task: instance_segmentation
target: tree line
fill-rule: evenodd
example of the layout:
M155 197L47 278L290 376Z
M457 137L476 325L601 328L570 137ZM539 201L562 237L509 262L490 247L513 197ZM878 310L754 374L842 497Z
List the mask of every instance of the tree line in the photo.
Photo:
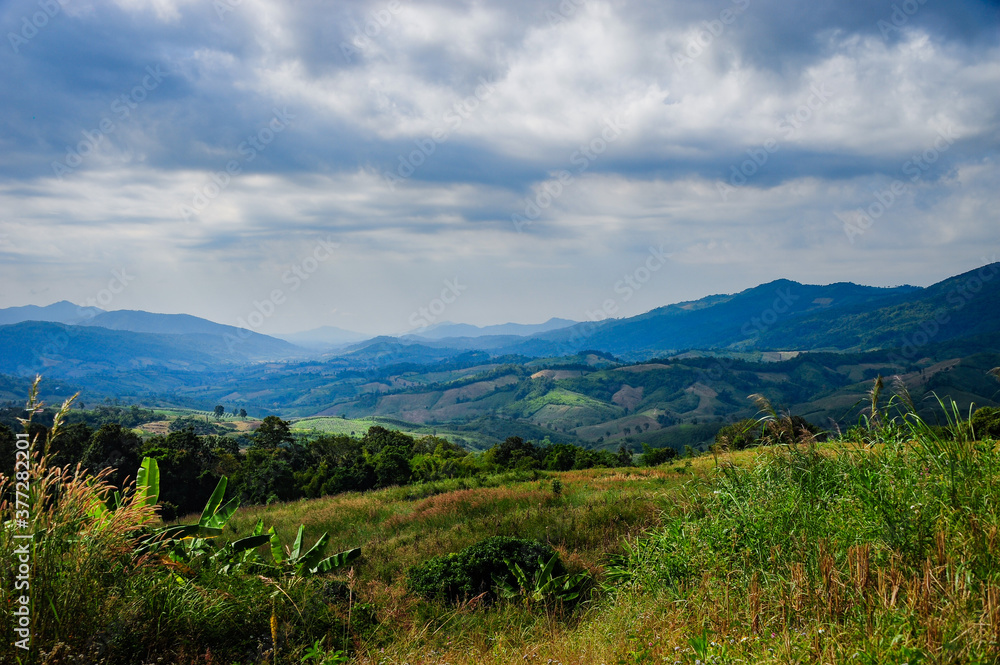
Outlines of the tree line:
M110 482L119 488L134 480L134 473L144 457L155 458L164 477L170 479L161 492L161 515L168 520L200 510L205 496L211 493L221 476L228 476L231 489L243 505L262 504L451 478L463 478L514 470L564 470L633 465L633 454L622 446L617 453L593 450L566 443L537 444L514 435L480 454L472 453L442 437L432 436L416 437L373 425L363 436L325 435L306 437L292 435L289 422L269 415L254 433L240 437L198 433L192 426L174 430L165 435L142 437L120 421L133 414L125 413L122 418L110 418L98 426L85 421L63 425L60 436L47 446L47 427L43 424L31 425L55 465L79 465L80 471L95 474L108 468ZM8 475L13 471L14 429L0 422L0 471ZM673 449L655 454L656 464L673 455Z

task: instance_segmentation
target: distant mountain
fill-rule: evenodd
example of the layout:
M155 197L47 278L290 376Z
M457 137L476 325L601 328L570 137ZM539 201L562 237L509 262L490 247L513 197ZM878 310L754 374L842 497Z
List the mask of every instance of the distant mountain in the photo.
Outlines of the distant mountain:
M239 329L235 327L216 323L206 319L186 314L168 314L154 313L138 310L115 310L101 313L80 325L98 326L107 329L166 334L234 334Z
M31 305L0 309L0 325L9 325L29 321L36 321L55 322L69 324L75 324L92 318L104 312L101 308L80 306L66 301L60 301L44 307Z
M900 348L905 354L914 355L930 343L940 343L987 335L1000 335L1000 263L994 263L945 280L923 289L895 295L882 301L865 305L852 305L836 311L817 311L793 320L782 320L761 333L756 345L784 349L814 349L863 350L881 348Z
M400 363L431 364L449 360L463 353L465 349L452 347L445 344L431 346L410 341L404 341L388 336L381 336L347 348L336 357L342 361L346 360L364 366L381 366Z
M824 285L808 285L789 280L778 280L734 294L715 294L698 300L663 306L633 317L579 323L525 336L510 333L519 329L508 326L475 327L448 323L420 334L401 337L398 345L382 339L378 341L396 362L426 363L431 358L447 356L443 350L485 351L495 356L562 357L593 349L632 362L697 349L732 353L777 350L804 351L858 351L926 345L1000 332L1000 264L993 264L927 287L903 286L887 288L865 286L847 282ZM552 326L566 321L554 320Z
M301 332L273 335L275 337L306 348L317 349L322 349L334 347L339 347L363 341L371 336L331 326L325 326Z
M156 366L180 369L203 369L219 361L195 340L182 335L160 335L109 330L101 327L69 326L60 323L28 321L12 325L0 326L0 373L25 377L36 373L62 378L83 376L106 371L137 370L149 366Z
M792 326L804 316L822 313L831 316L852 307L864 308L893 297L903 297L921 291L918 287L879 288L846 283L837 283L823 286L802 284L788 280L777 280L731 295L713 295L699 300L664 306L634 317L582 323L571 327L537 335L519 344L504 348L504 352L538 356L564 355L587 349L601 350L623 358L636 360L688 349L721 349L748 350L761 348L761 337L780 322Z
M154 368L200 372L219 369L225 366L290 357L301 354L302 350L286 342L246 331L221 334L198 333L184 334L151 333L109 329L98 326L68 326L61 323L28 321L0 327L0 373L25 377L36 373L63 378L72 378L108 372L144 370Z
M226 347L239 346L235 356L254 360L275 359L304 355L304 350L286 341L244 329L222 324L187 314L164 314L135 310L117 310L102 313L77 325L100 327L105 329L143 333L201 336L209 347L216 347L220 340ZM232 353L221 354L227 362L235 359ZM207 338L217 338L208 342Z
M510 323L493 325L481 327L468 324L458 324L450 322L443 322L419 331L410 333L409 336L420 337L428 339L444 339L448 338L494 336L510 335L525 337L540 333L569 327L578 323L572 320L557 318L551 318L542 324L524 324Z

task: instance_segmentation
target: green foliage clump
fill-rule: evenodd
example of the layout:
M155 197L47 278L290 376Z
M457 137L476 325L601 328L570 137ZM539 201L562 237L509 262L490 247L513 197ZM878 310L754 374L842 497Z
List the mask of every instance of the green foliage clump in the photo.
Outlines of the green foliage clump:
M517 585L517 581L508 563L517 565L528 576L534 575L540 568L539 560L548 561L556 554L550 546L536 541L502 536L497 536L483 540L456 553L435 557L410 569L407 582L408 591L429 598L439 598L453 603L483 595L490 600L496 600L498 587ZM566 570L561 561L557 558L550 572L554 576L566 575Z
M1000 408L996 407L984 407L975 411L970 421L974 432L977 438L985 438L1000 439Z
M747 418L723 427L716 433L715 440L716 445L724 449L739 450L759 445L762 426L754 419Z
M675 458L677 455L677 451L673 447L653 448L644 443L642 461L645 466L657 466Z
M994 488L1000 480L1000 452L992 445L956 436L967 429L954 402L942 403L947 426L934 428L911 411L903 411L894 422L906 435L861 447L844 440L831 451L819 452L814 444L774 445L750 468L721 463L716 476L704 485L691 485L686 500L676 502L666 514L667 524L630 543L608 569L610 580L643 588L665 588L685 603L708 602L686 581L702 575L702 588L713 588L714 595L747 598L744 608L753 632L760 634L810 630L814 625L837 625L842 634L858 634L858 650L879 654L866 662L930 662L942 654L949 654L939 662L997 662L995 625L984 627L981 618L996 602L995 582L1000 576L995 539L1000 523ZM866 421L872 433L893 432L883 411ZM886 634L898 637L875 646ZM882 636L872 638L873 625Z
M192 430L194 434L202 436L207 435L226 434L229 430L209 422L201 418L193 416L184 416L172 420L168 426L168 430L170 433L183 431L188 429Z

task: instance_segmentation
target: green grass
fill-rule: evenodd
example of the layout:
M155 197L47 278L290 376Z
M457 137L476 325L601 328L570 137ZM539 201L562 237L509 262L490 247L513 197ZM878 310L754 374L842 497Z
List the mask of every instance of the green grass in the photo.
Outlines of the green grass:
M338 417L310 417L291 421L293 431L315 432L325 434L354 436L361 436L372 426L382 424L379 420L371 417L354 419L345 419ZM400 429L391 425L383 424L387 429Z
M49 651L61 642L63 663L75 656L114 663L165 662L298 663L317 639L324 650L346 649L357 663L775 663L996 663L1000 658L1000 455L994 441L973 441L964 426L968 416L949 405L942 417L946 429L931 428L905 408L905 395L882 408L874 397L868 425L843 441L781 445L674 461L662 468L595 469L557 473L526 471L445 481L240 509L226 527L223 542L248 536L259 518L288 544L303 523L307 548L324 532L331 534L328 554L360 546L362 554L349 569L314 578L221 572L207 560L190 566L134 555L130 539L145 520L141 507L132 505L113 527L98 528L85 514L93 490L65 475L38 481L34 593L48 602L34 605L37 644ZM576 607L508 601L487 605L471 601L455 606L414 596L405 586L408 568L496 535L536 539L555 547L570 573L587 573L595 582L584 602ZM11 567L0 568L0 630L11 631ZM13 560L11 529L1 529L0 556ZM0 660L15 663L9 640L0 647Z
M421 425L384 417L344 418L329 416L322 416L299 419L292 421L291 429L296 432L362 437L370 427L378 425L391 430L396 430L418 439L425 436L432 435L443 437L470 450L485 450L497 442L492 438L474 431L466 431L447 426Z

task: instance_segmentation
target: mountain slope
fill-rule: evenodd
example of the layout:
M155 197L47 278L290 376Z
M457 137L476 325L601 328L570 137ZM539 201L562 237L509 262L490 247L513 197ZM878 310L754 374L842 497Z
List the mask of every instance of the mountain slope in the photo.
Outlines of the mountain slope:
M793 321L782 321L761 334L758 344L763 347L791 349L820 348L859 349L900 347L904 354L917 351L931 342L943 342L983 335L1000 334L1000 263L994 263L945 280L913 293L898 295L875 307L853 306L839 312L817 312Z
M586 349L595 349L629 359L640 359L690 349L728 348L741 349L759 348L758 337L782 320L792 325L802 317L820 312L836 312L853 306L868 307L884 299L912 294L916 287L881 288L842 283L823 286L802 284L788 280L777 280L733 295L715 295L696 301L665 306L634 317L579 324L569 328L539 335L504 351L534 355L560 355Z
M286 341L244 329L222 324L187 314L163 314L134 310L118 310L102 313L80 324L114 330L141 333L184 335L196 335L201 343L214 350L212 355L220 355L229 361L243 356L247 359L275 359L303 355L303 350ZM220 351L220 343L226 348L225 352Z
M274 347L270 341L261 344L257 338L202 334L172 334L144 333L106 329L98 326L69 326L57 323L29 321L0 327L0 373L21 376L32 376L36 373L58 377L83 376L108 372L161 368L173 370L206 371L230 365L253 362L268 354Z
M509 335L526 337L536 334L569 327L578 323L571 320L552 317L542 324L528 324L508 323L481 327L468 324L461 324L446 322L429 327L423 331L412 333L408 336L430 339L441 339L463 337L477 338L475 337Z
M9 325L29 321L41 321L74 324L87 320L103 313L102 308L79 306L67 301L60 301L44 307L32 305L0 309L0 325Z
M341 346L361 342L371 337L368 335L332 326L323 326L315 329L293 333L282 334L273 336L299 346L318 349Z

